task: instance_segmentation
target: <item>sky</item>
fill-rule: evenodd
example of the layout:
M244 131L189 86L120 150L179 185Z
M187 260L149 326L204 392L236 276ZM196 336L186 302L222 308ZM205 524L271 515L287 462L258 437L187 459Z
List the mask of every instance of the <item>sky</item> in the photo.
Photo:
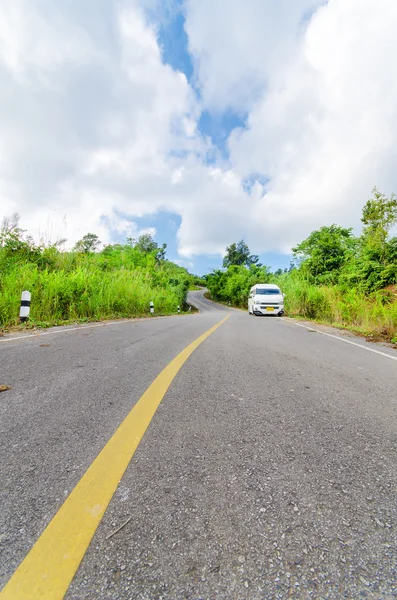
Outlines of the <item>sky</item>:
M261 261L275 269L290 266L291 248L319 226L335 223L360 231L361 210L375 185L386 194L397 192L397 35L397 2L391 0L147 0L1 0L0 21L0 218L18 211L23 229L47 243L65 237L69 248L87 232L96 233L103 243L121 242L147 231L168 245L168 257L200 275L220 266L226 246L243 238Z

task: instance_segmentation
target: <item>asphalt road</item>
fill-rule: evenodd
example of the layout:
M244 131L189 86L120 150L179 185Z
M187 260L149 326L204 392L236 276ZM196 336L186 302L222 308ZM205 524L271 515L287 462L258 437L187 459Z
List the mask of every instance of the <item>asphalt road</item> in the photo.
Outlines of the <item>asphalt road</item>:
M212 304L197 291L193 295L201 314L53 330L29 337L0 338L0 382L13 388L0 394L0 587L7 582L93 461L152 382L179 352L226 316L230 317L191 354L172 382L120 482L65 597L69 600L138 600L314 598L322 599L397 598L397 352L348 335L329 337L328 331L274 317L258 317Z

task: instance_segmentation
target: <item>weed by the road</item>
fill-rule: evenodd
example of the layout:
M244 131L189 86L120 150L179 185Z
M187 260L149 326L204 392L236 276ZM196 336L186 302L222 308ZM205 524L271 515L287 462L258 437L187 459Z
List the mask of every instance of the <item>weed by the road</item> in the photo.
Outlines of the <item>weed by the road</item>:
M42 328L74 322L88 322L106 319L149 315L150 302L154 302L155 315L176 314L178 305L183 309L186 293L190 283L190 276L186 271L171 263L160 265L136 266L120 259L119 263L106 262L100 254L96 255L75 257L75 263L67 264L66 257L60 254L58 264L42 269L40 265L29 262L10 264L0 275L0 328L17 326L19 322L19 305L22 290L28 290L32 293L30 321L24 327L38 327Z
M345 290L335 286L319 286L311 285L301 280L295 280L289 276L281 283L283 291L286 295L285 303L286 311L289 316L311 319L342 328L346 328L375 340L386 340L393 343L396 338L397 326L397 304L393 298L382 290L369 295L363 293L356 289Z
M348 330L364 336L371 341L386 341L393 344L397 344L397 303L394 297L383 290L367 295L353 288L347 291L335 286L320 286L312 285L301 279L285 276L278 278L278 282L285 296L285 308L287 316L306 320L310 320ZM238 307L246 310L248 305L239 303ZM211 294L207 293L206 297L211 298ZM221 303L227 305L226 301Z

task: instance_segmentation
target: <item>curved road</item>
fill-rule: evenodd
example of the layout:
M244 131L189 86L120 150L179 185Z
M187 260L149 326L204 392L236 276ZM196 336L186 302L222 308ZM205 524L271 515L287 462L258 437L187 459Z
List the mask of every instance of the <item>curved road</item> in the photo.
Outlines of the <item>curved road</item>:
M5 586L0 600L48 599L89 600L138 600L313 598L397 598L397 385L397 353L349 335L341 337L282 318L254 318L243 312L214 304L196 292L190 295L201 314L60 328L31 335L0 338L0 382L13 388L0 394L1 485L0 542L0 584ZM98 526L70 585L64 589L48 565L62 542L62 560L71 562L90 518ZM116 490L107 508L96 496ZM140 444L135 427L146 429L145 418L149 424ZM120 460L127 467L123 476L116 473ZM138 445L130 463L127 456L134 444ZM93 503L89 515L84 512L87 500ZM190 345L208 331L198 347ZM120 426L125 418L131 429ZM110 439L99 459L90 466ZM40 585L50 586L43 595ZM188 351L171 363L189 345Z

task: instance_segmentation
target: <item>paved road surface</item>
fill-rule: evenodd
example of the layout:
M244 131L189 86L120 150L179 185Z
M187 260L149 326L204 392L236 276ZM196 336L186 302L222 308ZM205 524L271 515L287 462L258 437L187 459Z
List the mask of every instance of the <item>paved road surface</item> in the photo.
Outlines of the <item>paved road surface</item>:
M0 395L0 479L1 506L0 529L0 585L5 585L89 466L154 379L180 351L226 316L230 317L197 348L177 374L151 422L116 491L66 595L66 600L139 600L313 598L397 598L397 352L373 346L355 337L333 338L281 318L260 318L213 304L196 291L195 300L201 314L56 330L24 339L0 340L0 383L13 387Z

